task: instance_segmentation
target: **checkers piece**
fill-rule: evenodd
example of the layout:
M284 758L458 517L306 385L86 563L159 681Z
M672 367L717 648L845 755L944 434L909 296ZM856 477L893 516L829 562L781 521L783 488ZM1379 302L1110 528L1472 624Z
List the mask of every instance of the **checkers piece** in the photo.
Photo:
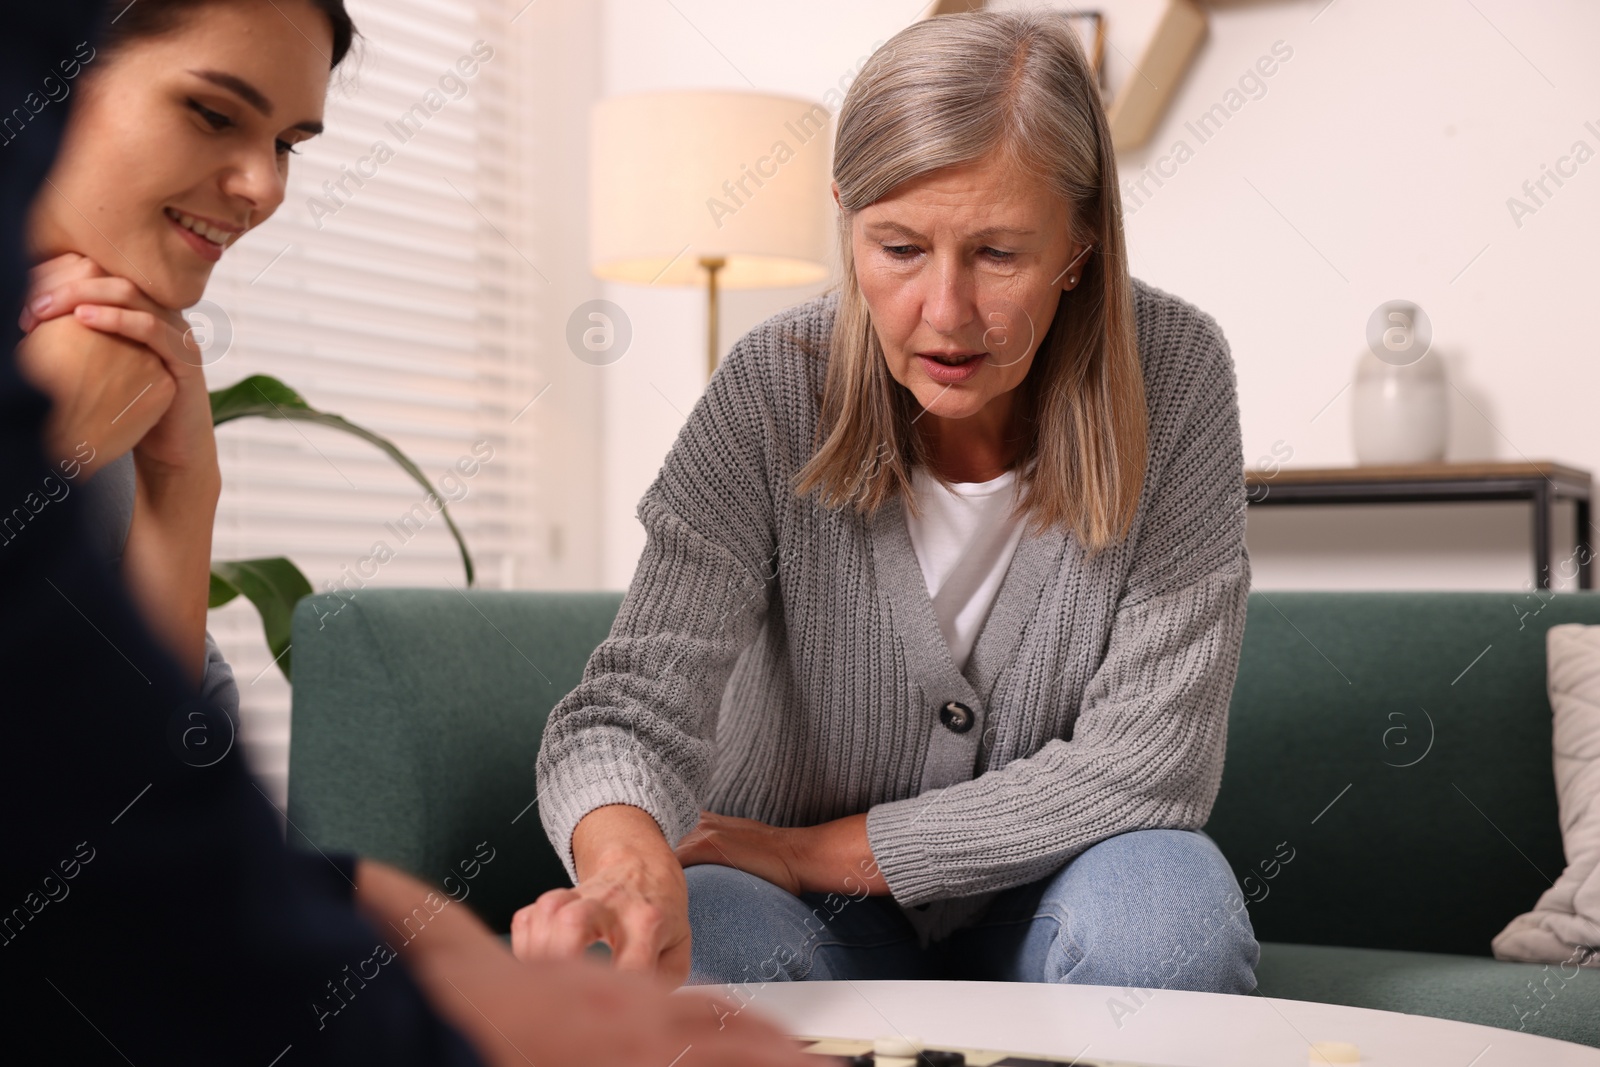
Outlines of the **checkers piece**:
M915 1058L924 1049L917 1039L904 1036L886 1036L876 1038L873 1043L873 1054L878 1057L905 1058Z

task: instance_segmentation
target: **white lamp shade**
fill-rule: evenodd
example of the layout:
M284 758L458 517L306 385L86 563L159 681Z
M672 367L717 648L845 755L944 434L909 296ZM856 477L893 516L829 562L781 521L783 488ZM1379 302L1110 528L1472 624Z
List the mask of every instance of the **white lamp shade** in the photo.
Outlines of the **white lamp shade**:
M727 258L718 275L718 286L737 288L805 285L826 279L833 229L829 176L832 140L831 117L822 105L794 97L731 91L673 91L615 97L594 104L591 128L590 255L593 274L607 280L664 285L704 285L706 276L698 261L703 255Z

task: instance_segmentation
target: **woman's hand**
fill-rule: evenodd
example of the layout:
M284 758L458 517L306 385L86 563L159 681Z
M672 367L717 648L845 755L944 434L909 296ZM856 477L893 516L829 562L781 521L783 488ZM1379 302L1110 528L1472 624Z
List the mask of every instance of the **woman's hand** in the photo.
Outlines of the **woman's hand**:
M597 1067L807 1067L836 1067L833 1062L803 1053L771 1023L729 1001L697 991L668 996L657 985L636 974L623 974L590 961L519 963L470 911L403 873L365 859L357 865L356 905L379 928L410 929L413 915L432 913L435 917L398 951L435 1008L462 1031L491 1065L583 1063Z
M94 458L82 465L87 475L133 449L168 412L178 389L161 356L139 342L112 333L98 332L74 317L55 317L47 322L26 310L20 324L27 334L17 349L19 368L32 383L51 398L53 406L48 432L48 450L58 458L71 454L82 444L89 444ZM59 257L34 269L31 282L37 295L102 273L90 260L76 255Z
M53 401L46 433L46 450L53 459L64 459L86 444L92 457L82 463L82 476L87 477L136 446L169 408L177 388L158 357L142 346L91 329L71 318L62 318L36 328L17 347L18 368L31 383Z
M686 880L681 868L711 862L749 872L796 895L806 892L882 895L889 891L868 847L864 814L806 828L779 828L753 820L705 812L696 828L671 850L652 816L631 805L615 804L593 810L579 822L572 839L579 880L576 888L551 890L515 914L512 924L513 952L521 960L576 957L597 940L610 944L616 965L622 969L652 971L675 987L688 977L690 942Z
M750 873L795 895L805 892L858 894L864 889L868 895L886 895L889 889L874 861L866 834L866 815L855 815L809 827L779 828L756 820L703 812L698 826L681 841L675 852L682 865L719 864Z
M131 281L109 274L88 258L69 253L42 264L31 273L29 301L21 324L30 334L42 325L70 315L88 329L138 345L157 357L171 383L171 399L159 419L138 438L134 451L143 481L153 490L182 485L204 494L221 486L208 395L202 367L202 354L182 313L157 305Z
M79 434L93 445L100 465L132 450L137 473L134 510L123 551L122 568L125 581L148 621L196 682L203 678L212 527L221 481L201 354L181 313L158 306L130 281L108 274L85 256L65 254L33 270L29 301L20 325L30 334L19 349L52 387L47 389L65 414L64 443L70 448ZM109 408L119 402L126 409L107 419ZM106 437L119 423L127 427ZM144 391L126 399L136 386Z
M601 940L610 947L616 968L653 974L670 989L681 985L688 977L690 960L687 885L682 868L651 815L631 805L609 805L586 814L573 833L573 847L579 878L576 888L550 890L514 915L511 928L513 953L520 960L580 958L589 945Z
M805 834L808 828L781 828L750 819L703 812L700 822L678 845L674 852L684 868L705 863L726 866L754 875L795 895L806 890L807 863Z

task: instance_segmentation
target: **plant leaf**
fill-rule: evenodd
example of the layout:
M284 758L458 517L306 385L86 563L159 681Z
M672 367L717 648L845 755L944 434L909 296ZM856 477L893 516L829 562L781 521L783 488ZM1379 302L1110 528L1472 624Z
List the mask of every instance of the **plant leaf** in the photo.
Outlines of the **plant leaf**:
M267 643L286 679L292 680L290 658L292 612L299 600L312 593L311 583L288 558L272 557L257 559L212 562L210 605L214 609L242 594L254 604L261 618Z
M425 474L390 441L337 415L319 411L310 406L300 394L279 380L265 375L252 375L233 385L210 394L214 427L242 417L253 416L310 422L344 431L369 442L385 452L426 491L431 502L437 506L457 544L469 587L474 583L475 568L465 540L443 501Z
M227 604L239 595L239 589L225 579L221 577L213 570L210 575L210 584L208 608L213 609Z

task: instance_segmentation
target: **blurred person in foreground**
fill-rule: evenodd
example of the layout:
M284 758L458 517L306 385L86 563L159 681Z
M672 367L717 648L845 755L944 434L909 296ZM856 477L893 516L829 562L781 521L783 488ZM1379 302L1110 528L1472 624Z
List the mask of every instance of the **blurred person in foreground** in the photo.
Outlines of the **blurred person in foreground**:
M0 650L5 730L0 767L5 849L0 874L0 957L8 984L6 1051L71 1063L573 1064L797 1067L809 1061L771 1025L708 997L667 996L657 984L592 963L523 965L465 908L396 869L347 855L304 855L285 847L272 808L234 749L209 766L193 766L182 735L196 729L227 737L227 710L204 679L203 594L196 612L186 578L203 571L216 478L202 378L177 313L200 297L212 266L230 244L280 205L293 144L319 132L328 78L355 33L339 0L118 0L107 9L77 0L14 9L0 41L0 106L28 118L7 124L0 152L0 299L28 336L13 334L0 367ZM127 454L139 480L132 524L150 536L113 570L86 516L81 487Z

